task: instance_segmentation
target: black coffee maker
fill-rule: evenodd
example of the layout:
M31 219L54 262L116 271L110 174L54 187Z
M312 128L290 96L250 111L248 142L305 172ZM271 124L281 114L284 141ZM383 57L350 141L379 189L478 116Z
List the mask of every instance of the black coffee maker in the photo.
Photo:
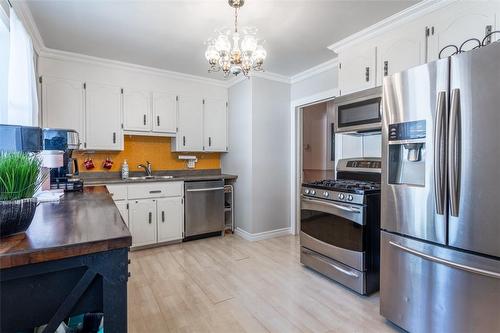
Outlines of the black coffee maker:
M63 189L66 191L83 191L83 183L79 177L78 160L72 157L74 150L79 150L80 144L78 132L70 129L61 129L43 128L43 150L55 150L63 152L63 166L59 168L54 168L50 170L50 177L51 189Z

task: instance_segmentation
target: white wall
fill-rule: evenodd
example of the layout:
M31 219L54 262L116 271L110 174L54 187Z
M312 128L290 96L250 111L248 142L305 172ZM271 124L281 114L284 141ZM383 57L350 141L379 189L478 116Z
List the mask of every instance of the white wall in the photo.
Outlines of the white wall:
M249 80L245 80L229 88L229 137L230 147L229 152L222 156L222 168L224 172L238 174L238 179L235 185L236 227L250 234L255 234L290 227L290 186L289 182L290 176L290 85L262 78L254 77Z
M254 212L252 233L257 233L289 227L290 223L290 204L289 200L290 194L290 117L290 85L261 78L252 78L252 101L253 111L252 115L253 141L252 149L253 191Z
M245 80L229 88L229 107L228 120L229 142L229 153L222 154L221 161L224 172L238 175L238 179L235 183L235 217L236 225L244 230L249 231L252 229L253 214L252 169L252 82L249 80Z
M41 54L39 58L38 63L38 72L39 76L51 76L88 82L96 81L101 83L119 86L123 88L129 88L153 91L164 91L182 95L209 96L215 98L220 98L225 100L227 97L227 89L221 85L212 84L207 80L206 82L173 77L166 75L161 71L139 69L139 67L134 65L129 66L114 62L94 60L86 60L86 57L77 56L73 58L71 57L49 56Z
M311 96L324 91L328 91L334 89L338 87L338 68L334 67L315 75L294 83L291 86L291 101L298 100L306 97Z

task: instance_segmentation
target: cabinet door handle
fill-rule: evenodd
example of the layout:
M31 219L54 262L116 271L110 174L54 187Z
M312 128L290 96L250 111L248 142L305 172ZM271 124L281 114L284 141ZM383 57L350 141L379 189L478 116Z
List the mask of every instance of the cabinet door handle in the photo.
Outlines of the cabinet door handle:
M384 61L384 76L388 76L388 61Z
M150 194L161 193L162 193L162 190L153 190L149 191Z
M149 212L148 217L149 215L149 224L152 224L152 212Z
M162 211L162 222L165 222L165 213L166 212Z
M184 135L183 137L183 146L187 145L186 144L186 139Z
M157 126L160 126L160 117L158 114L157 119Z
M144 114L143 117L143 124L146 125L146 114Z
M366 67L365 70L365 78L366 82L369 82L370 80L370 67Z
M211 147L211 143L212 143L211 137L209 137L209 147Z
M115 145L116 141L116 132L113 132L113 142Z
M491 35L492 37L491 31L492 33L492 25L487 25L485 28L485 39L483 43L485 45L491 44L492 39Z

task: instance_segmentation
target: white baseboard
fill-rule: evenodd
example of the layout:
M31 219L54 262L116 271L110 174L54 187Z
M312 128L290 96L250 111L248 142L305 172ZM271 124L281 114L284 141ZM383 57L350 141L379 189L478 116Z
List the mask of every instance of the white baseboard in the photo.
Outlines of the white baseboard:
M273 238L293 234L291 229L290 227L272 230L258 233L250 233L238 227L236 227L235 232L235 234L241 237L246 240L251 241L255 241Z

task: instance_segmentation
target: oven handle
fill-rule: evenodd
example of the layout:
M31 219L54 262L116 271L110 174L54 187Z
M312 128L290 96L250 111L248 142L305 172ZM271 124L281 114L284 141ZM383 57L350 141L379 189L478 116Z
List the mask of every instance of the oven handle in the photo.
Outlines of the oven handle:
M346 206L338 204L331 202L326 202L318 200L311 199L307 197L303 196L301 196L302 200L309 202L318 204L332 207L336 208L352 213L360 214L361 212L360 210L356 209L354 209L350 206Z

